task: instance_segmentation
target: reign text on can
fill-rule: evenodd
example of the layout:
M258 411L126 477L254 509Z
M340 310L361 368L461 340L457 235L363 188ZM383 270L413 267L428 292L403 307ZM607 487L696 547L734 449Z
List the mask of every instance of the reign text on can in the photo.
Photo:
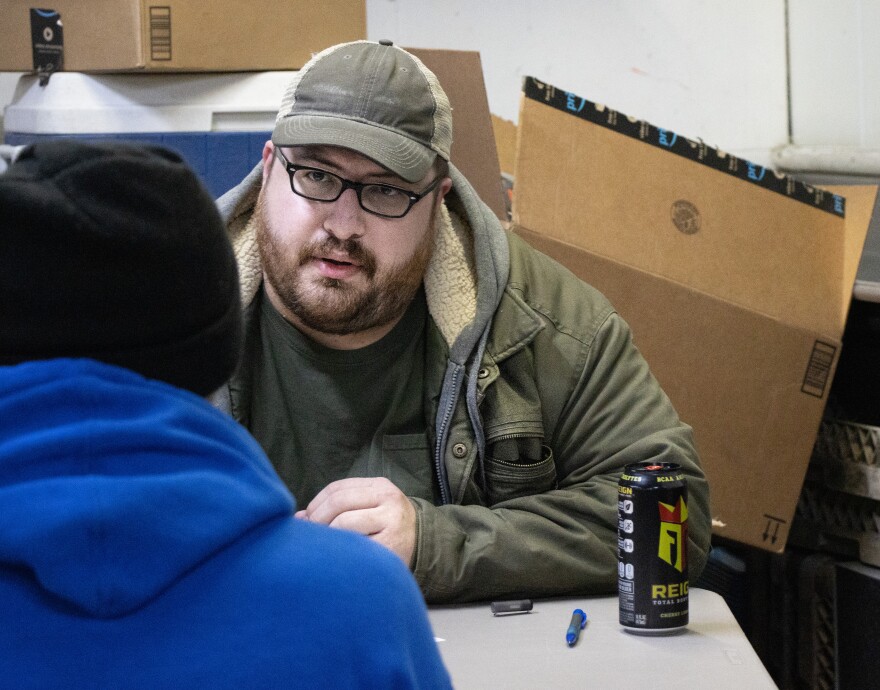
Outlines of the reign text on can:
M688 624L687 516L687 487L684 475L678 464L646 462L627 466L620 479L618 489L618 575L619 621L627 632L646 634L676 633Z

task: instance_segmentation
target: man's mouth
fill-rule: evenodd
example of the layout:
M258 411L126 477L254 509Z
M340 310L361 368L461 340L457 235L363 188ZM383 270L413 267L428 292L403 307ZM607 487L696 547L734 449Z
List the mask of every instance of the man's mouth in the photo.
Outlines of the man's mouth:
M354 262L348 260L340 259L329 257L315 257L320 261L324 261L331 264L335 265L344 266L355 266L359 265Z
M371 254L357 243L351 240L341 241L331 237L324 241L304 248L301 252L299 262L301 266L310 266L317 270L318 274L323 277L335 280L355 279L361 273L368 279L372 278L375 272L375 261Z
M321 276L337 280L342 280L351 278L361 270L361 265L346 258L316 255L313 260Z

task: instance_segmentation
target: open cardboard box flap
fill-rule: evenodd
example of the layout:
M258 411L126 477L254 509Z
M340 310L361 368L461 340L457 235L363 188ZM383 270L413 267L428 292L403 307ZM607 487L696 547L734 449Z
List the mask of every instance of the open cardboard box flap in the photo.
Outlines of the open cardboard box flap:
M713 523L716 534L774 551L784 547L836 364L858 263L876 196L877 187L852 187L821 190L595 104L528 78L519 118L513 211L514 230L605 294L632 327L635 341L684 420L692 425L712 492Z

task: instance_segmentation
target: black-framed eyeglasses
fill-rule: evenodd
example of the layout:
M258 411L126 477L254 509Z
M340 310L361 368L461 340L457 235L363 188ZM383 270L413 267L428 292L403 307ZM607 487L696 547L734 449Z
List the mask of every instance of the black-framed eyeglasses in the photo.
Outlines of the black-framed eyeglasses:
M420 193L383 183L361 183L348 180L328 171L312 167L293 164L284 155L277 145L274 150L280 161L284 164L289 177L292 191L301 197L320 202L332 202L337 200L347 188L355 190L361 208L369 213L386 218L401 218L409 212L413 205L430 193L443 179L442 174Z

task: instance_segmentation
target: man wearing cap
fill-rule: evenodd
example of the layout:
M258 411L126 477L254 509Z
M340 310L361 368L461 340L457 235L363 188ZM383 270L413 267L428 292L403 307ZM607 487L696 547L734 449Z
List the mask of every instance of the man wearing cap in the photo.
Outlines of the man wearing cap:
M296 74L282 100L274 131L254 172L219 200L239 261L246 326L245 355L237 373L215 398L253 433L301 504L300 518L365 533L393 550L410 566L429 603L613 591L617 576L617 481L625 465L647 460L680 463L690 482L690 575L695 580L705 563L709 542L708 488L695 451L690 428L681 422L632 342L628 328L603 296L505 230L449 159L453 122L449 102L435 76L414 56L388 42L357 41L323 50Z
M0 495L0 669L0 688L192 688L361 687L450 688L450 680L438 654L419 589L397 557L363 537L294 519L294 503L257 443L242 428L203 399L232 374L241 346L241 304L234 256L212 197L177 155L163 148L53 141L24 148L0 179Z

